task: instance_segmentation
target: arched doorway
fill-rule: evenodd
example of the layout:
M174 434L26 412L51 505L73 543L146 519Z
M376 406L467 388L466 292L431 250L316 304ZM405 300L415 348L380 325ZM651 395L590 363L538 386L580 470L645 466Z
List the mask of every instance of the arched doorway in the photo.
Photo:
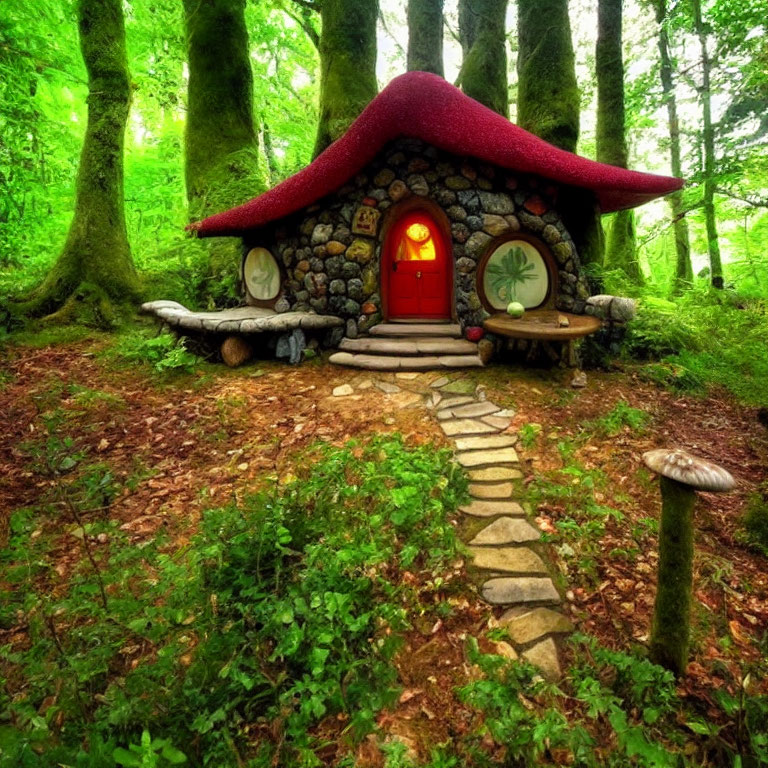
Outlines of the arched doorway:
M382 265L382 285L387 319L450 319L452 312L452 262L450 241L433 215L426 209L418 208L405 211L390 227L384 243Z

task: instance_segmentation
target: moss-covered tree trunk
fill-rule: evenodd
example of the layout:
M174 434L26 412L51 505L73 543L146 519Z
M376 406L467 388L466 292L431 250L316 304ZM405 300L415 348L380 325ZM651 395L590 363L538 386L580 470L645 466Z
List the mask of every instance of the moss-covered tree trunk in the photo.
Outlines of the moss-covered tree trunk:
M558 147L572 152L576 150L579 132L579 113L580 101L575 72L575 61L572 43L567 0L518 0L518 88L517 119L520 126Z
M408 0L408 31L409 35L407 57L407 71L424 71L444 76L443 59L443 0Z
M628 153L625 127L624 72L622 48L622 0L598 0L598 34L596 46L596 71L598 96L597 111L596 151L598 161L624 168L628 166ZM610 268L619 269L634 283L640 284L644 282L636 250L634 215L631 210L623 210L608 219L605 256L605 265Z
M377 49L376 40L376 22L378 14L378 0L323 0L321 8L322 27L319 47L321 71L319 122L314 153L315 157L342 135L376 94L378 89L375 70Z
M125 128L129 112L131 89L126 57L124 20L121 0L81 0L78 4L78 21L81 51L88 75L88 117L77 177L74 215L63 250L42 284L24 301L12 307L14 312L36 315L52 314L52 319L64 321L81 320L107 326L114 321L114 305L136 301L139 291L139 283L130 252L124 214L123 160Z
M242 203L264 191L266 184L259 160L258 128L253 109L253 84L248 37L245 21L245 0L183 0L189 74L185 136L185 177L190 219L196 220ZM232 239L216 239L193 247L207 255L207 283L199 300L221 305L238 302L230 287L238 272L240 245Z
M667 108L670 143L671 171L674 176L682 178L681 148L679 123L673 75L673 68L669 50L669 39L665 25L667 9L665 0L655 0L655 8L656 20L659 26L658 44L660 56L660 75L664 97ZM673 218L676 254L676 262L673 292L679 293L684 287L692 285L693 278L690 251L689 230L683 207L682 192L674 192L668 198Z
M185 148L185 180L191 216L196 219L242 202L262 192L264 184L259 172L258 133L253 111L253 84L247 31L245 23L245 0L183 0L189 76Z
M575 60L572 42L567 0L518 0L518 86L517 119L520 126L556 146L571 152L576 150L579 133L580 113L580 97L575 72ZM583 264L591 269L593 288L597 289L598 282L596 274L603 263L605 241L600 221L600 211L595 198L581 190L565 191L561 208L567 212L565 221Z
M459 32L463 53L463 61L458 81L463 91L469 96L508 118L508 95L506 41L506 20L507 0L459 0Z
M711 65L707 43L707 35L702 18L700 0L692 0L696 32L699 39L701 52L702 84L700 93L702 106L704 163L704 207L707 237L707 244L710 263L711 281L713 287L722 289L724 285L714 202L715 179L714 178L716 161L715 157L714 134L711 110L711 92L710 73Z
M695 502L695 493L689 488L665 477L661 477L662 506L659 545L658 581L650 643L650 658L679 676L684 674L687 664L690 627L693 555L693 510Z

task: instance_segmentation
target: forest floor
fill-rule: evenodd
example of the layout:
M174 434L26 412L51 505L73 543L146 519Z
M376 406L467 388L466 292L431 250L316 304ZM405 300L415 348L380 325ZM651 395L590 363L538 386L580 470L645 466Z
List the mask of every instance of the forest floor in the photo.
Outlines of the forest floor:
M37 590L61 593L84 557L82 545L54 513L58 479L50 474L51 437L54 433L82 457L106 465L118 494L102 505L137 547L162 530L178 549L188 544L205 508L239 499L253 490L291 479L302 450L319 439L337 445L383 433L402 433L406 445L449 445L437 423L421 403L436 372L407 378L350 371L314 359L297 367L260 361L235 370L206 364L193 374L158 375L147 366L126 365L114 358L111 340L100 337L44 346L8 345L0 358L0 500L12 510L40 510L31 537L48 536L48 565ZM768 616L768 571L765 558L745 545L739 533L741 516L751 495L768 482L768 432L755 411L716 394L700 398L676 395L642 379L634 368L589 373L585 390L570 389L568 372L493 366L479 371L451 374L484 386L490 400L517 411L511 429L519 432L525 498L537 523L551 542L551 564L565 596L566 609L579 631L594 636L607 648L629 650L647 642L654 596L659 503L658 482L642 467L641 453L652 448L678 446L727 468L738 480L737 490L727 495L700 495L696 511L695 608L691 664L677 691L702 718L716 722L724 718L712 695L722 687L736 694L747 672L764 657ZM396 709L379 716L381 730L398 735L419 754L476 726L476 713L452 693L475 675L463 649L466 635L494 625L494 609L481 603L468 581L467 592L441 628L415 626L395 662L404 692ZM22 650L29 641L22 616L17 625L0 627L0 645ZM358 748L359 764L383 764L376 748L370 740ZM367 386L371 379L393 382L400 390L389 395ZM353 395L333 397L332 389L348 382L356 389ZM327 722L321 729L332 733L337 727ZM765 692L765 680L750 683Z

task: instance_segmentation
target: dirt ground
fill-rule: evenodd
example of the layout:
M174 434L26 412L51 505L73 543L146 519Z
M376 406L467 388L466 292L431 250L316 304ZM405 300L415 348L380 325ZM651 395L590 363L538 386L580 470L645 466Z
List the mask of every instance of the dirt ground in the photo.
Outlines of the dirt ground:
M10 511L39 504L51 492L52 479L39 467L47 420L74 438L76 449L108 464L123 489L109 511L137 543L163 529L180 546L191 536L203 508L233 500L263 484L288 479L301 450L319 438L336 444L380 432L400 432L410 444L449 444L421 402L437 372L410 378L355 372L314 360L297 367L274 363L255 363L236 370L207 365L202 372L162 379L142 367L118 365L104 355L105 341L84 341L46 348L10 347L0 360L0 502ZM756 412L716 395L701 399L676 396L642 380L632 370L590 374L586 390L570 389L568 372L493 367L455 375L485 386L489 399L518 410L511 431L529 423L542 426L534 442L520 448L527 484L538 476L556 476L563 463L557 444L565 439L576 445L574 457L587 469L599 468L608 477L597 501L622 509L624 521L609 520L596 557L596 579L574 572L553 550L552 563L563 574L567 608L578 627L613 647L625 649L647 639L655 589L656 549L646 535L636 557L616 555L638 546L632 529L644 518L659 516L658 485L640 468L642 451L676 445L724 466L738 479L738 489L729 495L701 495L697 506L696 575L697 626L692 665L680 690L715 717L710 689L730 685L759 654L759 643L768 629L768 575L764 560L738 539L739 519L749 495L768 480L768 430L758 421ZM472 677L464 652L465 635L485 628L494 612L467 593L446 625L413 631L397 664L405 692L396 711L382 716L381 727L415 744L438 743L472 728L474 714L457 702L452 689ZM646 429L625 428L613 437L592 432L587 424L604 416L621 400L652 415ZM60 588L82 555L78 541L62 534L52 554ZM533 511L543 530L555 530L566 508L553 504ZM377 765L376 747L366 741L360 749L361 764ZM395 382L402 390L388 396L372 385L373 379ZM18 628L0 631L0 643L23 641ZM356 389L352 396L333 397L332 389L348 382Z

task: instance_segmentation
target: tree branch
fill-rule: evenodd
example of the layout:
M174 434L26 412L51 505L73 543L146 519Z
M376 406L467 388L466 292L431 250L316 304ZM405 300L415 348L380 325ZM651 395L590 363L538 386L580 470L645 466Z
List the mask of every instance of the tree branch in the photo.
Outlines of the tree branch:
M715 192L722 194L726 196L746 203L753 207L768 208L768 199L756 199L742 196L720 187L715 187Z

